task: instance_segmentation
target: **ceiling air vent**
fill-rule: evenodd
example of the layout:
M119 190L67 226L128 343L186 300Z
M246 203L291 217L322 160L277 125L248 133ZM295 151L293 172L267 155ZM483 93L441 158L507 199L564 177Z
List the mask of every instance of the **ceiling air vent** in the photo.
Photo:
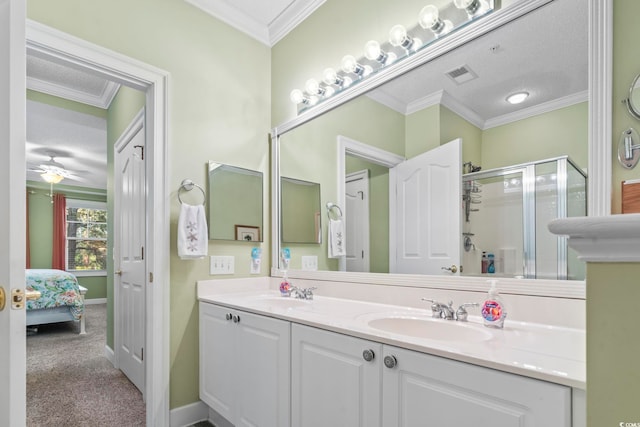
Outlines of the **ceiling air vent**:
M450 71L445 74L458 85L465 83L478 77L467 65L463 65Z

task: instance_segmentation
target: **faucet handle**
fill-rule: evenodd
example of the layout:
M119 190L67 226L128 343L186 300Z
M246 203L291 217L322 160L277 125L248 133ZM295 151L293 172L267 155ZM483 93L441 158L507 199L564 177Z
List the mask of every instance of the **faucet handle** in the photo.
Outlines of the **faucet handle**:
M466 307L478 307L479 303L474 302L472 303L464 303L460 305L456 312L456 319L459 321L467 321L468 313L466 309Z
M432 303L431 305L432 317L437 318L443 317L442 316L442 304L436 301L436 300L425 298L421 298L422 301L430 302Z

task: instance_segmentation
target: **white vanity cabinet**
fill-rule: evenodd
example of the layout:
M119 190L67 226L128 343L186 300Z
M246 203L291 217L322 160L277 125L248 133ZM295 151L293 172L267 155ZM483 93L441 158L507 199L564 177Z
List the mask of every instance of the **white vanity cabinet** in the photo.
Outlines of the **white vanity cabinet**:
M384 346L383 355L383 426L418 426L480 426L503 427L535 427L540 426L571 427L571 388L439 357L390 346Z
M571 389L567 387L378 343L314 328L292 324L292 426L300 427L351 426L405 427L422 426L444 427L452 426L531 427L538 426L571 427Z
M279 427L290 425L290 322L227 308L208 303L200 302L199 307L200 377L200 399L237 427L246 426Z
M292 426L301 427L359 427L381 427L381 372L379 360L382 353L382 344L301 325L292 324L292 398Z

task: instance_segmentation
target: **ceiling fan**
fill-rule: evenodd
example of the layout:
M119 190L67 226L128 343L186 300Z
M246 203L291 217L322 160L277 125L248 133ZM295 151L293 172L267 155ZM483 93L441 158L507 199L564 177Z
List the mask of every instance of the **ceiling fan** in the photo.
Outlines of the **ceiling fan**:
M55 160L55 153L47 153L49 160L43 162L38 166L30 168L29 170L40 174L43 180L51 184L57 184L66 178L74 180L83 181L83 179L69 170L61 163Z

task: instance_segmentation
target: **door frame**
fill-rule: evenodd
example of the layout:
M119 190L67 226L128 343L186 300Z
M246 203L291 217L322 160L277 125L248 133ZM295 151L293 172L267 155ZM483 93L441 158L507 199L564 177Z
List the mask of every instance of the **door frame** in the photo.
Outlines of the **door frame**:
M346 202L345 194L346 166L346 156L347 154L364 159L372 163L391 168L404 161L404 157L381 149L353 139L338 134L337 139L337 197L339 206L344 207ZM346 271L346 257L339 257L339 271Z
M92 72L96 74L146 93L146 98L147 160L146 178L148 187L147 198L147 260L148 270L153 276L153 281L147 280L145 299L147 307L146 314L146 346L148 350L146 369L145 397L146 403L146 425L169 426L169 390L170 362L169 339L170 335L169 310L169 248L168 167L168 83L169 75L166 71L30 20L26 20L27 51L31 54Z

